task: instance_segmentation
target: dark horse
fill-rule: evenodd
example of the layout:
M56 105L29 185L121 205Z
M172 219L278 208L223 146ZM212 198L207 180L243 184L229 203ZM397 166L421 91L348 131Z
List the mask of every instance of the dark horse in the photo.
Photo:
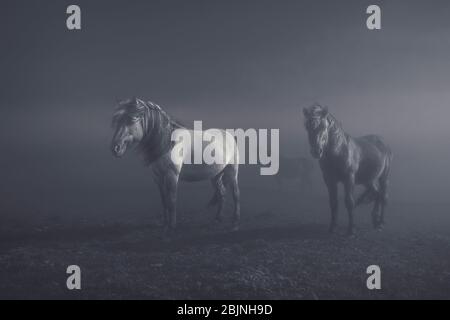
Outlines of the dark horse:
M345 204L349 215L348 234L353 234L354 225L353 216L353 210L358 204L374 202L372 213L372 221L375 228L381 228L384 223L384 213L388 195L387 193L389 173L392 159L392 154L390 149L379 136L370 135L354 138L345 133L340 123L329 113L327 109L319 105L314 105L303 109L305 124L311 149L312 156L318 159L328 191L331 210L331 217L330 232L334 232L336 225L338 208L337 187L339 182L343 183L345 191ZM354 185L364 185L366 189L355 202L354 197Z

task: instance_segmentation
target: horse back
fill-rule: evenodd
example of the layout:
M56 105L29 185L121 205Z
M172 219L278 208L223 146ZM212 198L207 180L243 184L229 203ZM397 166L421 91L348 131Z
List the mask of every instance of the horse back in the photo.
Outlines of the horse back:
M377 135L366 135L355 139L357 143L365 149L370 148L375 148L381 153L385 155L390 155L391 151L389 147L383 140L381 136Z
M202 132L198 131L188 130L191 138L191 142L184 147L191 149L190 153L186 153L182 162L180 173L180 179L186 181L199 181L213 178L218 174L224 170L227 165L233 165L237 166L239 163L239 151L234 137L229 133L224 130L218 129L210 129ZM214 151L218 161L213 163L204 163L205 159L201 159L201 163L195 163L193 156L197 151L202 157L207 147ZM202 133L207 140L203 141L201 140L202 136ZM201 147L195 147L196 145Z
M357 179L359 183L362 183L379 178L388 168L391 162L392 154L389 147L379 135L368 135L360 137L354 139L355 143L358 147L359 151L359 163L357 175Z

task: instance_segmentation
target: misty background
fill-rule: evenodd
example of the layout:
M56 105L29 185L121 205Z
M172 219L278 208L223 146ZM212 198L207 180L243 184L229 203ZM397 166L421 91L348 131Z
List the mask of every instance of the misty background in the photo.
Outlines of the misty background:
M366 27L366 8L374 1L199 1L81 1L76 1L82 12L82 31L69 31L66 27L66 11L69 1L2 1L0 16L2 48L0 52L0 79L1 135L0 179L1 215L17 218L75 214L89 220L101 211L109 210L119 216L139 212L143 217L161 206L149 171L134 154L119 160L113 158L109 148L112 133L111 118L117 100L135 96L158 103L171 115L189 126L196 120L203 120L204 127L235 128L280 128L280 154L286 156L310 156L300 108L316 102L329 106L331 113L342 122L344 129L353 136L375 133L382 135L394 152L391 183L391 202L449 204L448 190L450 154L449 141L450 61L450 4L446 1L377 1L382 11L382 31L369 31ZM258 176L259 168L250 169L241 176L243 208L252 208L252 203L245 199L245 187L270 186L274 179ZM316 162L314 191L326 202L326 194ZM265 191L262 201L271 202L270 191ZM208 201L210 189L198 206ZM320 219L327 222L328 212Z

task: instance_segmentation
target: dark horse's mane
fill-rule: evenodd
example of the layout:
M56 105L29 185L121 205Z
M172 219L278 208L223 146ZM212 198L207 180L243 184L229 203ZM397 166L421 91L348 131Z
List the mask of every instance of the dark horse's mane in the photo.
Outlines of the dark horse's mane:
M330 145L333 149L336 153L341 148L343 144L347 144L351 138L344 130L341 123L330 113L326 110L328 109L318 104L315 104L309 108L309 112L311 119L318 118L322 115L325 110L326 112L326 118L329 123L329 133Z
M146 102L139 99L134 98L125 102L121 102L113 117L113 125L117 126L123 123L123 121L142 121L144 136L137 146L137 150L144 156L144 160L148 165L170 150L173 146L173 142L171 138L173 130L180 128L184 128L181 124L173 119L158 105L150 101Z
M341 123L330 113L328 113L327 120L328 120L330 124L329 131L329 137L333 151L337 152L341 147L343 144L347 144L350 137L344 130Z

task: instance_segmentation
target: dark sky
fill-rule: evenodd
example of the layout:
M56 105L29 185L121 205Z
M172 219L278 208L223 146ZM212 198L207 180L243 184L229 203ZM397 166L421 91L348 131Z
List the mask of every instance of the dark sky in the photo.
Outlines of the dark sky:
M95 179L99 180L116 170L127 170L126 165L118 165L109 154L110 119L116 100L135 95L158 103L170 113L188 125L194 120L203 120L206 126L230 128L281 128L282 154L306 154L305 137L300 109L316 101L327 105L353 136L380 132L392 146L395 156L393 174L398 195L404 199L424 194L435 201L447 201L450 153L448 146L450 109L450 3L446 1L300 1L233 0L151 1L2 1L0 12L1 34L0 69L1 142L4 147L2 168L9 190L27 185L78 183L81 178L92 179L92 172L103 170ZM365 8L374 2L382 8L382 31L367 31ZM67 5L79 4L82 11L82 31L68 31L65 25Z

